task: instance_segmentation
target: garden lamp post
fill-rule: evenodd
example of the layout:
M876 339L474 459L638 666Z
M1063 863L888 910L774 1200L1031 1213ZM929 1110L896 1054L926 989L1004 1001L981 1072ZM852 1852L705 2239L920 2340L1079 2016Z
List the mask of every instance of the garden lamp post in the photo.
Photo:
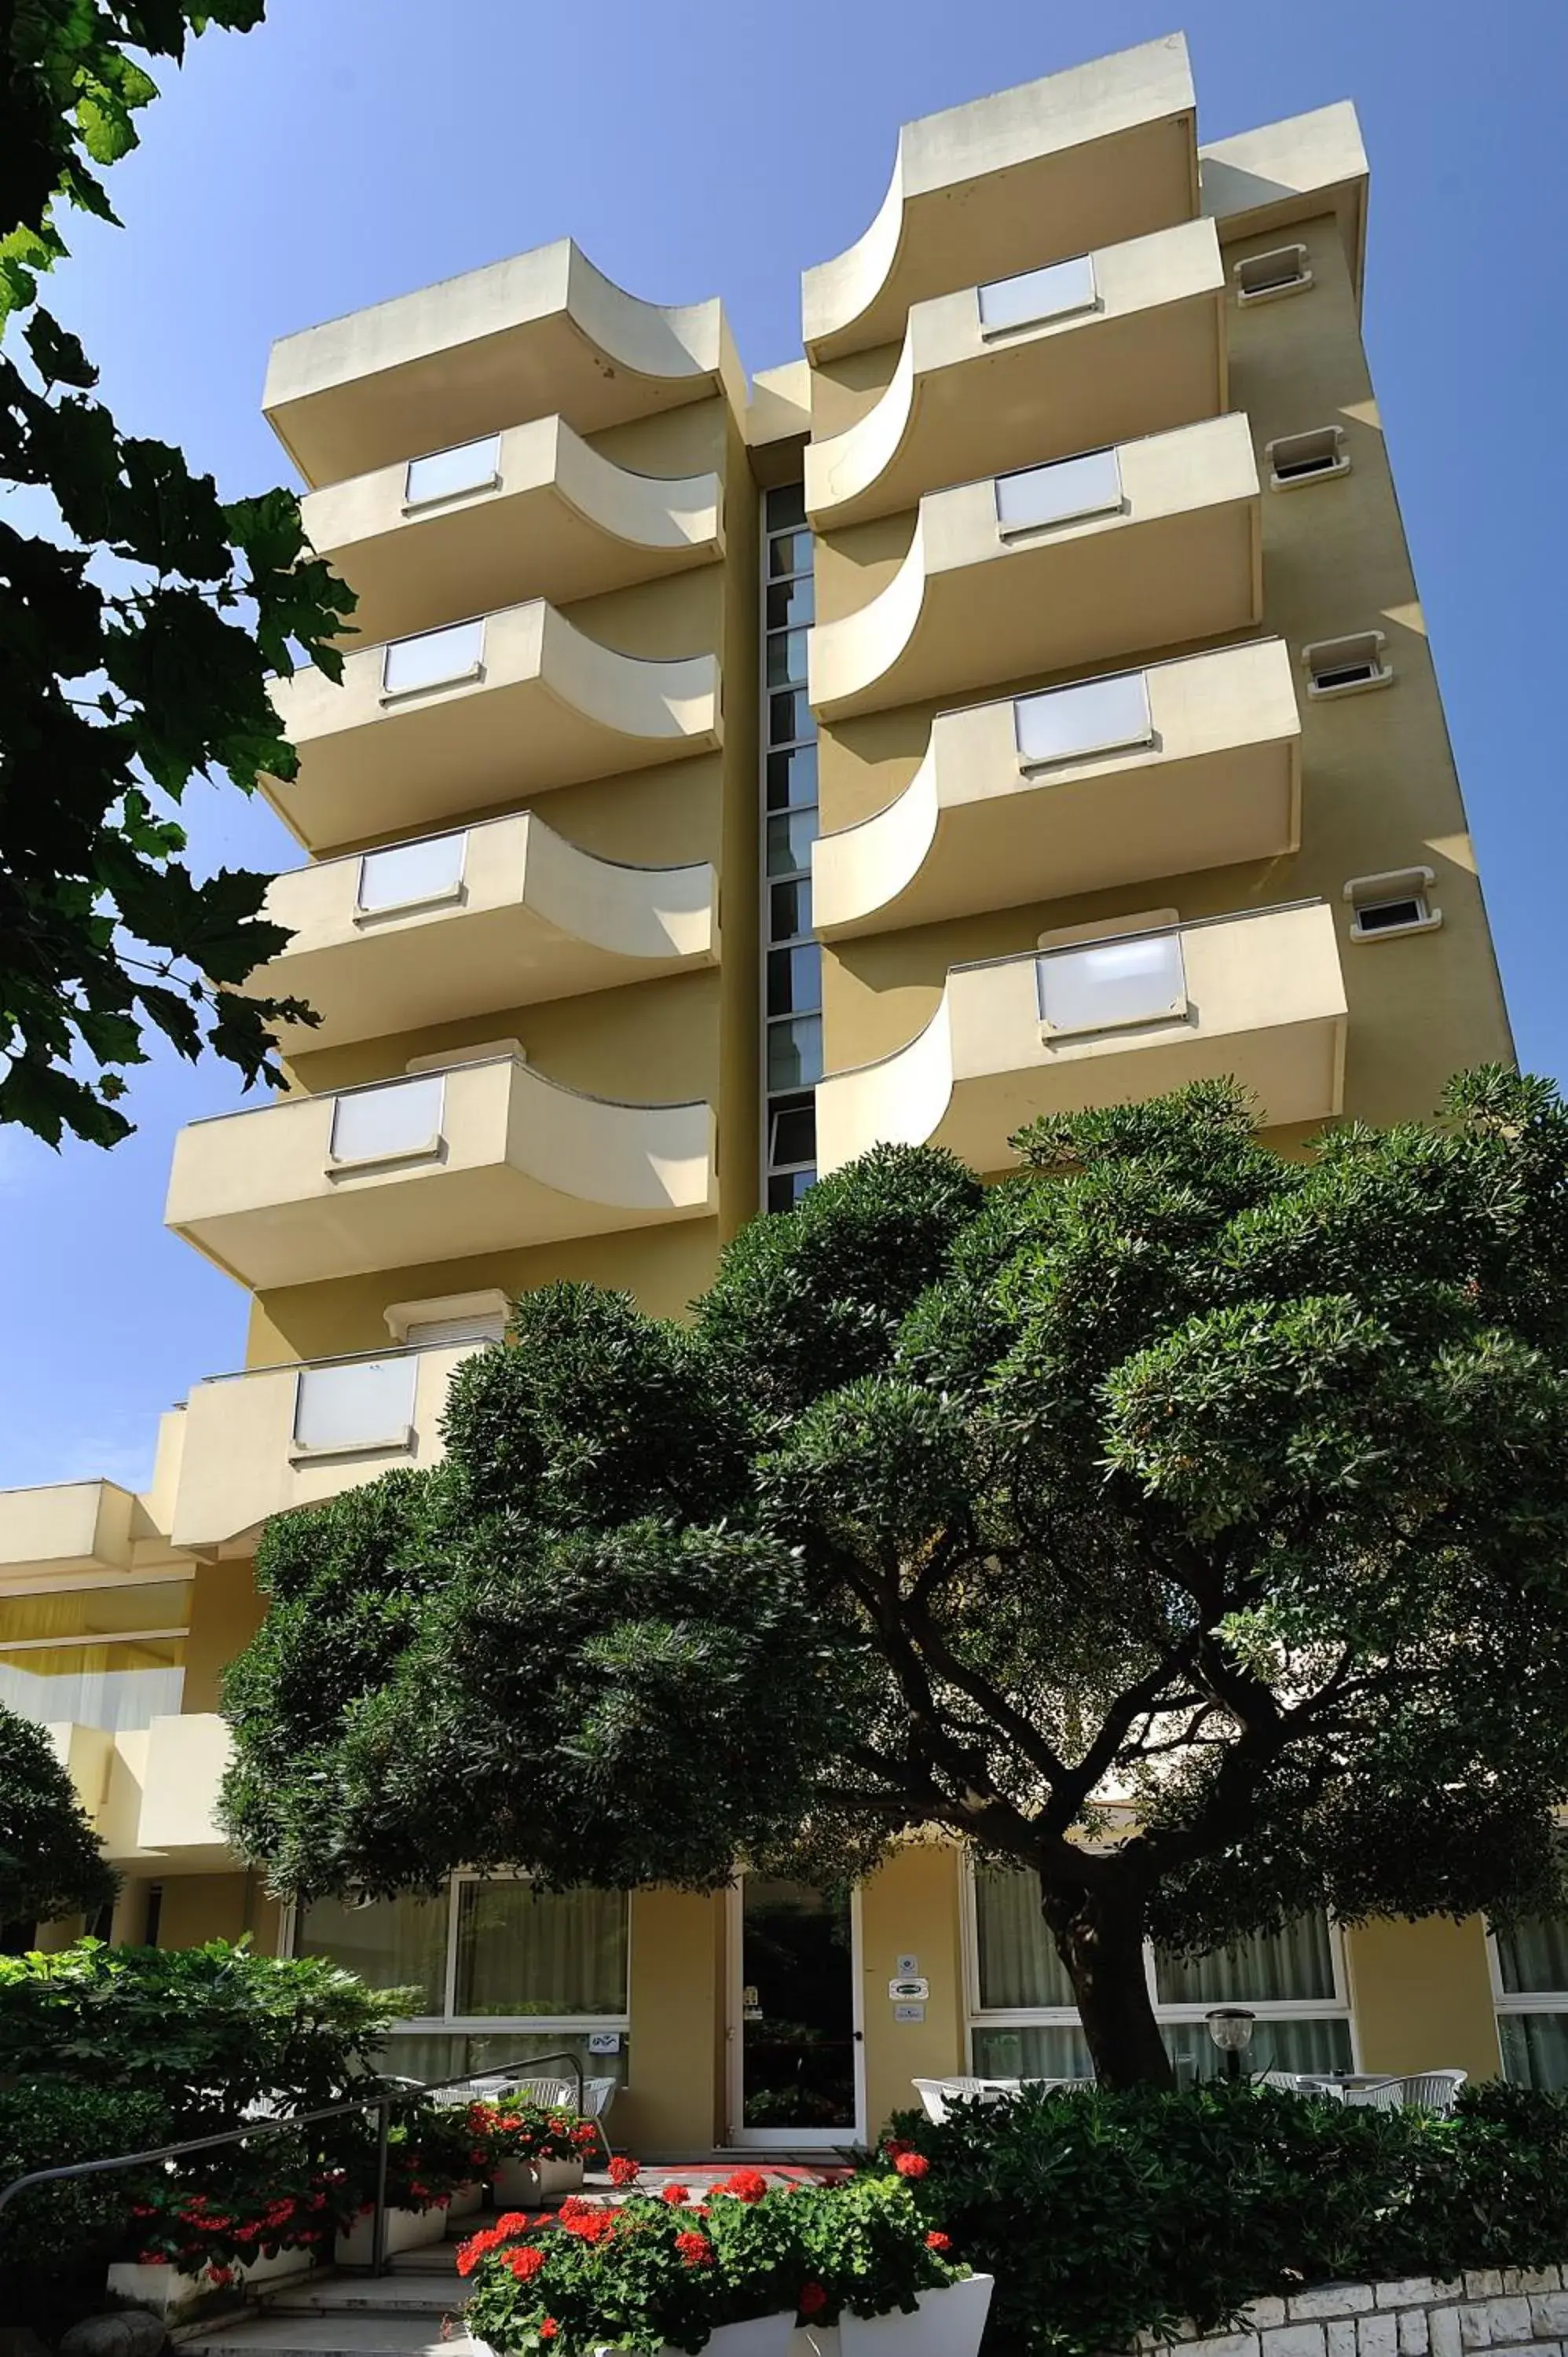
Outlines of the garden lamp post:
M1251 2044L1256 2018L1250 2009L1225 2006L1209 2010L1205 2017L1211 2040L1223 2055L1226 2076L1232 2081L1239 2078L1242 2071L1241 2056Z

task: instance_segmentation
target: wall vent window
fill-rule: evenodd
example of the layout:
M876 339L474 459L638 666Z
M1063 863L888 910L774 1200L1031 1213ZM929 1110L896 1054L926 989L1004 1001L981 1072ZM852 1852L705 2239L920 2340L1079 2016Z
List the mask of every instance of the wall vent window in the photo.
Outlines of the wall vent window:
M803 487L798 483L768 490L764 497L762 599L764 705L763 785L764 1100L763 1145L765 1200L768 1211L789 1211L816 1177L814 1087L822 1073L821 952L812 934L810 854L819 830L816 730L805 687L807 637L814 614L812 538L806 526Z
M1317 698L1358 693L1389 684L1394 676L1385 656L1386 640L1382 632L1373 630L1304 647L1302 659L1307 676L1309 695Z
M1314 284L1305 246L1296 243L1245 258L1234 264L1233 273L1239 301L1244 304L1304 292Z
M1337 1940L1324 1916L1300 1918L1277 1935L1250 1939L1231 1948L1188 1959L1145 1948L1145 1972L1161 2031L1182 2085L1220 2072L1224 2061L1208 2035L1203 2015L1216 2004L1243 2004L1258 2015L1249 2068L1329 2072L1352 2068L1349 2007ZM1069 1982L1040 1915L1038 1879L1027 1870L977 1867L973 1874L968 1964L972 2070L983 2077L1088 2077L1092 2071Z
M1351 910L1351 939L1365 942L1395 934L1434 930L1441 925L1442 914L1429 897L1435 877L1432 868L1426 866L1350 879L1344 888L1344 897Z
M497 434L415 459L407 466L403 505L409 510L496 487L499 479L500 436Z
M483 662L485 622L482 618L387 643L383 651L382 694L390 698L456 683L479 675Z
M1272 488L1283 490L1349 473L1350 461L1346 450L1344 429L1336 425L1272 440L1264 448Z
M1100 307L1092 255L1083 255L981 285L977 291L980 326L983 337L993 337Z
M328 1957L378 1986L413 1986L418 2009L392 2029L385 2050L393 2073L420 2079L485 2068L564 2048L576 2050L589 2077L623 2077L628 2015L628 1901L626 1894L586 1889L544 1894L523 1879L489 1878L464 1873L434 1898L406 1896L356 1905L333 1899L314 1902L298 1913L294 1943L296 1954ZM587 2039L620 2031L620 2054L588 2058Z

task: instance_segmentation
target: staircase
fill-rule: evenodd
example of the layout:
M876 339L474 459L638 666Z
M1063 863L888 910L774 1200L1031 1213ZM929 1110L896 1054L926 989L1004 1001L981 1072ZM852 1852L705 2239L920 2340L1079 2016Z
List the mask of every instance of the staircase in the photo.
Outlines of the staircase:
M476 2215L463 2220L446 2241L395 2256L385 2276L328 2273L263 2297L258 2308L232 2324L201 2326L179 2342L179 2357L238 2357L253 2351L261 2357L478 2357L481 2348L461 2330L460 2311L467 2287L456 2268L456 2244L488 2221ZM443 2339L443 2325L450 2319L449 2336Z

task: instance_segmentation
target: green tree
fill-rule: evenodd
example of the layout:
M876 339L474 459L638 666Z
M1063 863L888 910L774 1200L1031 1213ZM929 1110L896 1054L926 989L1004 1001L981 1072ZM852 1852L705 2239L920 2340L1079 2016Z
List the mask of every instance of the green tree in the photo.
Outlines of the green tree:
M1219 1082L1138 1106L1039 1121L1017 1139L1026 1168L989 1189L941 1152L880 1148L737 1238L684 1329L643 1318L626 1299L569 1286L523 1297L505 1347L471 1357L453 1383L444 1467L394 1477L268 1526L258 1564L271 1608L225 1690L238 1749L225 1804L237 1841L299 1891L426 1886L456 1864L524 1868L553 1881L721 1883L736 1856L827 1879L865 1871L896 1842L936 1830L1034 1872L1100 2075L1114 2084L1169 2078L1141 1963L1145 1935L1191 1952L1326 1907L1344 1917L1529 1911L1558 1899L1552 1810L1568 1786L1568 1115L1551 1085L1489 1071L1454 1084L1440 1125L1332 1129L1298 1160L1260 1147L1240 1093Z
M338 677L342 660L332 643L354 601L303 541L297 500L285 490L228 503L167 445L120 434L109 409L91 396L98 376L78 340L36 304L38 275L66 253L55 214L61 205L115 220L94 167L111 165L137 143L134 116L157 91L134 52L180 60L188 37L215 24L246 31L262 20L264 0L220 0L202 9L174 0L0 0L0 319L14 329L0 357L0 488L22 488L32 531L0 520L0 1114L56 1144L66 1130L107 1146L127 1134L124 1071L145 1060L148 1027L191 1060L207 1045L252 1081L274 1077L270 1025L307 1013L296 1002L242 996L235 987L290 938L259 915L267 878L235 869L198 881L182 860L187 840L172 812L191 779L219 769L248 793L264 772L287 780L298 767L269 698L267 671L292 672L296 650Z
M118 1880L105 1860L70 1778L43 1729L0 1705L0 1924L44 1922L78 1914L91 1914L113 1899Z

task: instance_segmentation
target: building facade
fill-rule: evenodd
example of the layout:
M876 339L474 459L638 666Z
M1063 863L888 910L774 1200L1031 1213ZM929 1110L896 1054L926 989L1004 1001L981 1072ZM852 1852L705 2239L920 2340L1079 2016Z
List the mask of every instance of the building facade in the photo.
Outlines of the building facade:
M1368 167L1348 104L1201 147L1185 45L1174 38L905 127L886 202L860 240L803 277L803 356L746 382L717 302L663 310L621 292L564 242L288 338L274 349L263 405L306 484L306 526L360 599L342 687L306 672L277 689L301 770L271 798L302 852L271 899L294 940L262 981L309 1000L322 1022L285 1042L289 1092L180 1135L166 1218L253 1297L246 1368L198 1382L166 1422L148 1494L89 1482L0 1500L0 1696L49 1725L125 1880L113 1936L180 1944L216 1933L325 1951L424 1996L396 2041L400 2068L429 2074L567 2044L623 2082L617 2127L647 2152L843 2141L876 2127L920 2075L1072 2072L1085 2061L1069 2000L1023 1878L978 1874L950 1846L913 1845L843 1906L751 1878L714 1900L658 1890L537 1900L525 1885L457 1876L441 1900L286 1914L221 1844L212 1809L226 1752L218 1680L261 1617L250 1564L265 1517L435 1456L450 1370L499 1336L510 1297L564 1275L629 1289L649 1311L679 1315L736 1228L880 1139L941 1142L989 1175L1026 1118L1236 1073L1282 1151L1338 1116L1423 1116L1454 1069L1510 1053L1490 938L1360 335ZM1222 1998L1256 2007L1260 2061L1568 2080L1568 1938L1544 1924L1498 1945L1481 1924L1306 1924L1234 1954L1148 1967L1177 2061L1209 2068L1203 2010Z

